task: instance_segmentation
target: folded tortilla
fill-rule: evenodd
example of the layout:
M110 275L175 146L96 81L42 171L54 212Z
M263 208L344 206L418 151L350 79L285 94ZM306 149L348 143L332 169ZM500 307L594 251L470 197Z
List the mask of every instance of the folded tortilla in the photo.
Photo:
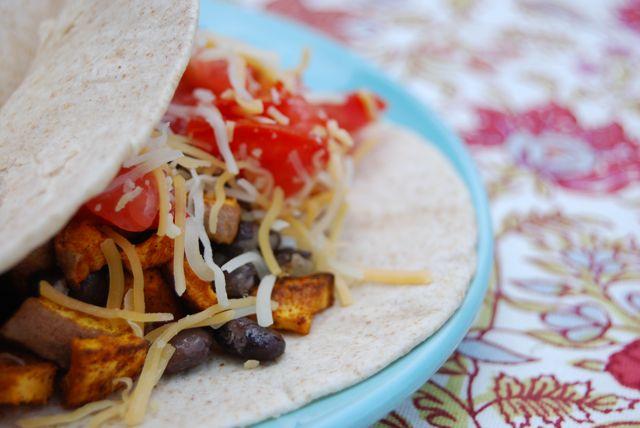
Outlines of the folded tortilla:
M152 399L158 403L157 412L148 414L145 426L177 426L188 414L190 426L225 427L245 425L294 410L316 399L366 379L408 352L438 329L461 304L476 266L475 254L476 230L472 204L466 188L452 167L439 151L412 132L393 125L379 123L368 130L369 136L380 139L380 144L364 158L356 170L356 178L349 197L350 209L344 228L341 260L365 266L388 268L429 269L433 276L432 284L402 286L367 284L351 288L355 304L346 308L337 304L314 317L312 329L308 336L285 335L287 349L279 360L248 371L237 359L220 355L193 371L164 379L156 388Z
M359 265L387 268L429 269L434 279L431 285L400 286L364 284L353 289L354 305L344 308L337 304L315 317L309 336L286 335L287 351L278 361L247 370L238 359L217 355L208 363L186 373L163 379L152 396L155 410L148 413L144 426L181 426L188 417L189 426L233 426L249 424L299 408L313 400L356 383L372 375L411 350L439 328L460 305L475 269L476 226L469 194L453 168L438 150L410 131L386 123L369 127L367 136L381 142L359 162L349 198L350 208L344 229L344 243L339 259ZM49 34L27 77L0 112L0 231L4 238L0 253L0 272L7 269L38 245L52 237L87 199L104 189L129 154L140 148L165 110L188 60L197 18L196 2L98 0L70 4ZM26 415L25 409L2 409L0 416L7 423ZM52 406L27 412L29 416L55 413L61 409Z
M0 4L0 58L2 58L2 65L0 69L0 107L7 99L23 79L29 68L31 61L35 57L41 34L40 27L43 22L56 17L66 0L3 0Z
M0 256L0 272L7 270L34 249L54 236L68 221L82 204L103 190L117 173L124 159L141 148L166 110L189 59L197 25L198 0L155 0L151 2L120 0L72 0L62 11L58 19L48 27L36 56L30 63L29 72L0 111Z

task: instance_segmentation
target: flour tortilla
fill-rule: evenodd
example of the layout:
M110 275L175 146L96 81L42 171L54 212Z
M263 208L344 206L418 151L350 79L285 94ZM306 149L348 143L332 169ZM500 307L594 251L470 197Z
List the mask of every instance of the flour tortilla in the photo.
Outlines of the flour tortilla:
M35 248L55 235L84 202L104 189L116 174L125 158L140 149L165 111L189 59L198 19L198 2L194 0L166 0L140 1L118 0L72 0L61 12L59 18L48 26L38 53L29 66L29 72L0 111L0 272L7 270Z
M473 209L467 190L451 166L439 151L411 132L389 124L377 124L368 130L368 136L382 141L357 167L356 179L349 196L350 210L345 223L344 238L345 246L340 255L342 260L367 266L429 270L433 276L433 284L403 286L364 284L353 288L354 305L347 307L334 306L314 317L311 333L307 336L286 335L287 350L278 361L248 371L238 359L215 355L210 362L191 371L163 379L153 393L154 411L149 412L143 425L147 427L182 426L187 416L191 427L225 427L246 425L296 409L318 398L345 388L369 377L408 352L436 331L460 305L475 271L476 228ZM7 422L25 416L25 411L8 411L0 417ZM59 412L59 407L51 407L31 412L27 416Z
M148 415L145 426L178 426L189 414L189 425L207 427L245 425L294 410L317 398L340 390L367 378L408 352L439 328L460 305L475 269L476 230L473 210L467 190L451 166L437 150L413 133L388 124L379 124L368 131L370 135L380 139L381 143L358 165L355 183L350 193L350 210L345 226L344 243L341 259L366 266L431 270L434 282L427 286L399 286L367 284L353 288L354 305L344 308L337 305L314 317L311 333L307 336L286 335L286 353L275 363L262 365L253 370L245 370L239 360L217 356L208 364L191 372L163 380L154 393L153 400L158 403L157 413Z
M27 72L30 64L36 53L40 38L39 33L40 25L46 20L55 18L64 4L65 0L1 0L0 5L0 58L2 58L2 65L0 69L0 105L1 107L22 80Z

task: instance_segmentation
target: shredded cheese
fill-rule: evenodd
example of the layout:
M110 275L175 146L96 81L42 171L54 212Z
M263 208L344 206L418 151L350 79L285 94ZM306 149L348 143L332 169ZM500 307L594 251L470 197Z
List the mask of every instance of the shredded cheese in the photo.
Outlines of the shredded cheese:
M59 305L73 310L97 317L110 319L119 318L136 322L160 322L173 320L173 315L169 313L141 313L127 310L115 309L110 309L85 303L70 297L58 291L46 281L41 281L39 290L41 296L46 298Z
M182 176L177 175L173 178L175 193L175 205L176 225L180 231L179 235L175 238L174 243L173 266L174 280L176 295L181 296L186 290L186 282L184 270L185 227L186 219L186 198L187 200L185 181Z
M210 209L208 221L208 225L210 233L213 234L216 232L217 228L218 216L221 209L226 199L224 187L227 181L233 177L232 174L226 171L217 178L215 185L215 201L213 205Z
M212 166L212 164L210 161L206 160L197 159L185 156L180 158L175 161L176 165L179 165L187 169L208 168Z
M125 422L129 425L137 425L143 422L151 392L157 383L169 360L175 351L174 347L168 344L161 347L153 345L150 348L146 356L144 365L136 386L131 395L128 407L124 417Z
M219 110L214 105L200 105L196 107L196 113L203 117L209 125L213 129L215 137L215 141L222 156L226 164L227 170L234 175L238 174L239 170L234 156L230 148L226 126L223 118Z
M49 427L59 425L67 424L78 421L94 413L113 406L117 404L117 402L112 400L102 400L100 401L92 402L72 411L53 415L22 419L16 423L22 428L30 428Z
M246 369L253 369L257 368L260 364L260 361L256 360L246 360L243 366Z
M134 245L121 235L109 228L103 228L104 232L108 236L123 250L129 261L133 277L133 310L136 312L145 313L144 287L144 276L142 266Z
M106 239L100 246L107 262L109 273L109 288L106 308L111 309L117 309L121 308L124 292L124 275L122 263L122 260L113 239Z
M139 196L142 192L142 187L136 185L133 189L122 194L117 203L114 210L115 212L119 212L129 203Z
M424 270L406 270L384 269L364 269L364 281L375 282L394 285L423 285L431 283L431 277L428 271Z
M157 235L161 237L166 235L167 231L167 223L170 206L170 197L166 179L164 173L161 168L158 168L153 171L154 178L155 178L159 201L159 211Z
M231 259L223 265L221 267L222 270L230 273L242 266L248 263L253 263L256 265L264 263L261 256L257 252L253 251L249 251L235 257Z
M263 327L267 327L273 324L273 321L271 305L271 294L277 278L273 275L266 275L259 283L256 299L256 312L258 324Z
M329 229L329 238L330 242L334 245L336 244L341 234L345 218L349 207L347 203L343 202L338 210L337 214L334 218L332 223Z
M269 233L274 222L282 210L284 202L284 191L278 186L274 191L273 200L262 221L259 227L258 236L259 247L266 264L270 271L274 275L278 275L281 273L281 269L275 257L269 241Z
M349 287L342 276L336 274L335 279L335 290L339 301L342 307L350 306L353 302L353 300Z
M290 121L290 119L274 106L271 106L267 108L266 112L269 117L275 120L278 124L283 125L289 125Z
M223 169L225 168L225 163L221 161L217 158L201 149L198 148L187 143L187 140L183 137L171 135L168 141L168 145L173 148L180 151L185 155L188 155L194 158L210 162L214 166Z
M362 103L368 116L370 120L375 121L378 117L378 108L376 104L375 100L371 92L364 90L359 90L357 93L358 98Z

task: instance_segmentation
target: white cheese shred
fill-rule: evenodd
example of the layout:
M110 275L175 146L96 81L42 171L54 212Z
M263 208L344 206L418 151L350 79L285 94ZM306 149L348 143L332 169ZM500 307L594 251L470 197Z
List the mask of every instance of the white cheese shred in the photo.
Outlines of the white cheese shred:
M177 175L173 178L175 193L175 204L176 226L180 231L174 241L173 268L174 280L176 295L181 296L186 290L186 282L184 270L185 242L186 203L186 187L184 177Z
M258 324L263 327L270 327L273 323L273 319L271 305L271 295L277 278L273 275L267 275L260 281L256 297L256 312Z
M259 227L258 236L259 247L266 264L270 271L274 275L278 275L281 273L281 269L276 259L270 244L269 235L272 225L282 210L284 203L284 191L278 186L274 191L273 200L262 221Z
M59 305L80 312L97 317L109 319L120 318L136 322L161 322L174 320L172 313L142 313L128 310L114 309L110 309L85 303L65 295L57 290L45 281L41 281L39 290L42 297L46 298Z
M110 238L102 242L100 246L107 262L109 274L109 287L106 308L111 309L117 309L121 308L124 294L124 273L122 264L122 260L116 246L115 242Z

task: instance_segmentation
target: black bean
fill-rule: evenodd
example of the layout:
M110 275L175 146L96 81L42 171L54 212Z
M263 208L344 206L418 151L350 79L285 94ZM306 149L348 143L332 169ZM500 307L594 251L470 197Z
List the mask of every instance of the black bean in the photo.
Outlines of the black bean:
M225 272L226 288L227 293L230 298L241 298L249 295L252 290L258 283L258 275L253 263L248 263L230 272Z
M218 329L214 331L214 337L219 346L227 353L238 356L245 359L253 359L261 361L267 361L275 359L284 353L285 347L285 341L281 334L270 329L259 326L256 322L248 318L240 318L235 320L230 321Z
M209 332L202 328L195 328L181 331L168 342L175 347L175 351L170 360L164 373L171 374L183 371L194 367L206 361L209 355L213 341Z
M105 306L108 297L109 283L109 277L108 270L106 267L101 270L90 273L79 285L69 284L69 295L74 298L87 303L99 306Z
M293 276L306 276L312 274L314 271L314 264L311 258L311 253L306 251L289 248L284 248L276 251L275 255L279 265L286 274Z

